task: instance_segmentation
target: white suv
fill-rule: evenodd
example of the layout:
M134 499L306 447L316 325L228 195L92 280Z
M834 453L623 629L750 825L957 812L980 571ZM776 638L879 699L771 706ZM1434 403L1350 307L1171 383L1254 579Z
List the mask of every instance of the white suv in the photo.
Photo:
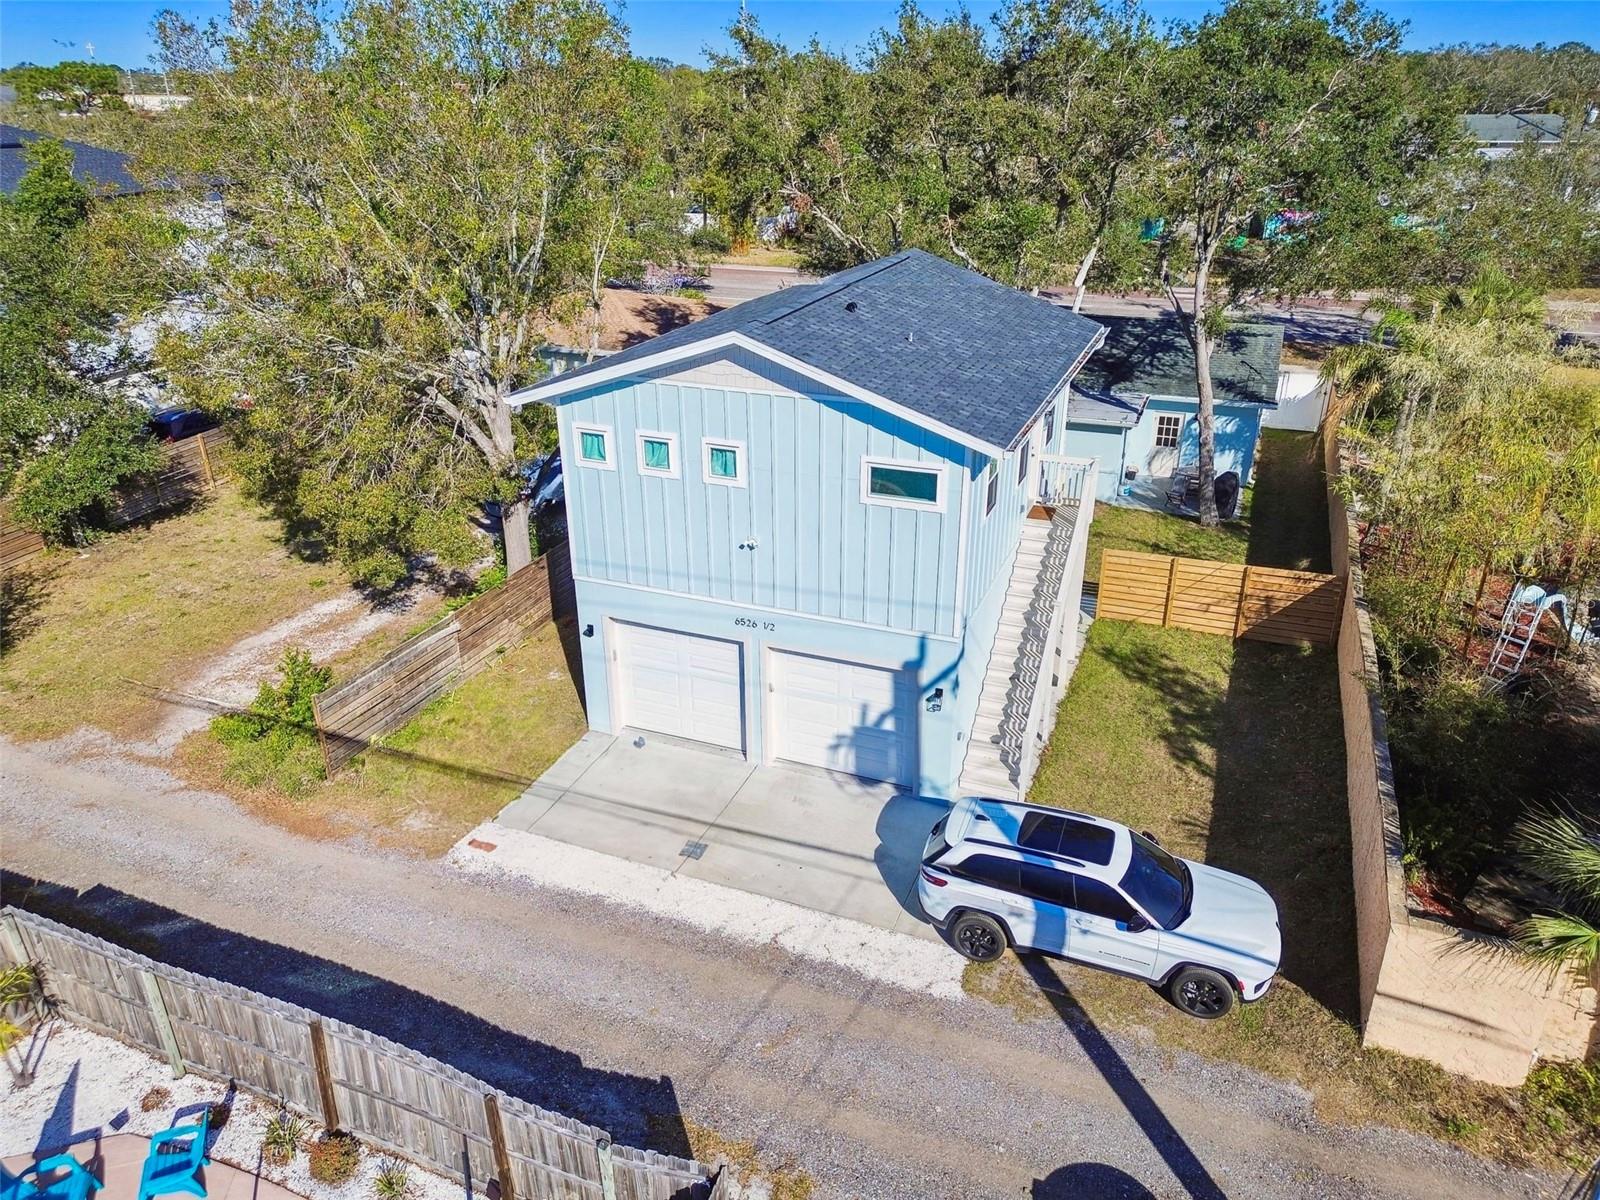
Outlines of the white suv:
M1111 821L1059 809L989 799L965 798L933 827L923 857L917 892L924 911L965 957L981 962L996 959L1007 946L1062 955L1084 964L1140 978L1164 989L1177 1007L1201 1019L1221 1018L1239 1001L1255 1001L1265 994L1280 964L1281 940L1276 904L1261 886L1243 877L1170 855L1151 838Z

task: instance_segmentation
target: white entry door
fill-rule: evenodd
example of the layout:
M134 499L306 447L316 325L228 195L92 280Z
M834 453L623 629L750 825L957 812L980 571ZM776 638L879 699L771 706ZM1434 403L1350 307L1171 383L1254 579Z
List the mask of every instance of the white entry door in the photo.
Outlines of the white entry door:
M916 690L908 671L785 651L771 653L772 677L769 690L772 705L773 757L909 787L915 778Z
M739 750L743 749L742 645L738 642L617 621L614 626L618 724L667 734Z

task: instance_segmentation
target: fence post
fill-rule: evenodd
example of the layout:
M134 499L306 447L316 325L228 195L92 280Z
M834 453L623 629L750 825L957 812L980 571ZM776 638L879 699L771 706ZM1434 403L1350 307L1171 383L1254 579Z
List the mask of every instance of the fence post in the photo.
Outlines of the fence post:
M516 1192L501 1114L496 1096L493 1092L485 1092L483 1098L485 1116L499 1184L500 1200L515 1200Z
M603 1200L617 1200L617 1196L612 1149L612 1143L609 1137L602 1135L596 1144L599 1168L601 1192Z
M185 1073L185 1068L172 1023L159 987L159 981L153 973L143 968L135 968L145 995L149 1009L174 1077L181 1078Z
M206 441L204 432L196 435L197 444L204 477L208 490L214 489L216 480L209 457Z
M1237 603L1234 636L1236 640L1240 639L1243 635L1245 627L1245 602L1248 592L1251 570L1251 566L1245 565L1242 575L1239 594Z
M3 937L6 952L15 964L20 966L28 964L32 958L20 925L13 913L7 911L0 922L0 933Z
M1176 577L1178 566L1178 557L1171 557L1169 561L1169 569L1162 625L1170 626L1176 586Z
M321 1019L313 1017L307 1025L324 1127L330 1132L340 1127L336 1095L327 1045L325 1028Z

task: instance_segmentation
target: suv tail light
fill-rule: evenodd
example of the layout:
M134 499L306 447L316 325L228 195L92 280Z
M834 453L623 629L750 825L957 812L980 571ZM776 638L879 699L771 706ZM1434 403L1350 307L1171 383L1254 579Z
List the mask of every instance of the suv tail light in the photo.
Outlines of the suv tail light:
M935 887L942 887L947 886L948 880L932 873L928 868L924 867L921 871L922 878Z

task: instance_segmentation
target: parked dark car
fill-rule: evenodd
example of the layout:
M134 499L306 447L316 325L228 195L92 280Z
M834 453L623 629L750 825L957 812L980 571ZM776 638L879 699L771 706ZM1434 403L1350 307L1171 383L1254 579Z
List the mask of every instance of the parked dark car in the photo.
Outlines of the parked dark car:
M177 441L216 427L219 423L214 417L201 411L172 406L153 413L148 423L153 435L164 441Z

